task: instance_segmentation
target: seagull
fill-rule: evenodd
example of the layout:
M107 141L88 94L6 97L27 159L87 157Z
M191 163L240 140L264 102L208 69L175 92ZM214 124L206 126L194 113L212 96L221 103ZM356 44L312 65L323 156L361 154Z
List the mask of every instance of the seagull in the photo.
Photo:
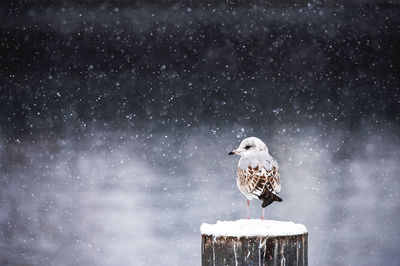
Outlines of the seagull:
M275 201L282 202L283 200L277 195L280 193L281 187L279 171L279 167L277 161L269 154L268 149L264 142L255 137L251 137L243 139L238 148L230 152L229 155L240 155L241 157L238 163L237 172L237 185L239 190L247 199L247 219L250 219L249 212L250 200L254 199L258 199L262 201L262 221L264 218L264 208Z

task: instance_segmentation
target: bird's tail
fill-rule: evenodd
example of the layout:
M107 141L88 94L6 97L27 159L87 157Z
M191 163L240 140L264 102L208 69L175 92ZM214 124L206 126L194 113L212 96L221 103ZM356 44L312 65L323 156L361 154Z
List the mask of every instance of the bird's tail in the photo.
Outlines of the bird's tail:
M266 207L275 201L281 202L284 200L278 196L270 192L268 193L265 194L267 195L261 195L259 198L263 201L262 206L264 208ZM265 197L260 197L263 196Z

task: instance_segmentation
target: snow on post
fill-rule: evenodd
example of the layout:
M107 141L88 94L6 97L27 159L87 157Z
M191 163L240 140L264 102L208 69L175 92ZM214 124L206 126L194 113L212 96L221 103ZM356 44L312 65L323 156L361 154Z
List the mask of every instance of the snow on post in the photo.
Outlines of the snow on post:
M276 221L270 220L255 220L257 219L246 220L245 219L234 221L219 221L215 224L208 224L204 223L201 225L202 243L202 266L239 265L290 265L305 266L308 264L307 251L307 240L308 234L304 225L291 222Z

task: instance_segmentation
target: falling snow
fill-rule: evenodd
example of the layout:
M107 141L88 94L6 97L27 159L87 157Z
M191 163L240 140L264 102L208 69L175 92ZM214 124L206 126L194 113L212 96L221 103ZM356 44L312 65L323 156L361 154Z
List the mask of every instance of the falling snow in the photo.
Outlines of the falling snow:
M400 5L384 1L310 2L271 4L255 1L240 5L221 1L190 1L191 5L170 1L140 1L133 6L125 0L116 2L91 1L90 5L75 1L53 4L49 1L16 1L1 5L0 48L0 265L200 265L200 224L223 220L239 220L246 215L245 201L236 187L235 159L226 155L245 137L256 136L265 141L271 154L280 164L283 202L266 208L266 218L305 224L309 233L309 256L311 265L398 265L400 260L399 174L400 170L400 75ZM259 206L251 206L251 216L259 216Z

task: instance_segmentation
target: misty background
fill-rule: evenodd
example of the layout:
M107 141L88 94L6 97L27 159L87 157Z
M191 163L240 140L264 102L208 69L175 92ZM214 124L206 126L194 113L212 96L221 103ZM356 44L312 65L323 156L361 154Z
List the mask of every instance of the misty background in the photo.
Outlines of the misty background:
M378 1L326 2L256 1L250 2L200 1L184 2L164 1L114 2L92 1L84 2L18 1L1 4L0 48L0 265L200 265L200 223L245 218L245 199L236 187L236 166L239 158L226 155L246 137L256 136L263 140L280 164L283 202L273 204L266 209L266 219L287 220L305 224L309 232L309 265L398 265L400 261L400 183L400 120L400 5L394 2ZM251 218L260 218L261 202L251 201Z

